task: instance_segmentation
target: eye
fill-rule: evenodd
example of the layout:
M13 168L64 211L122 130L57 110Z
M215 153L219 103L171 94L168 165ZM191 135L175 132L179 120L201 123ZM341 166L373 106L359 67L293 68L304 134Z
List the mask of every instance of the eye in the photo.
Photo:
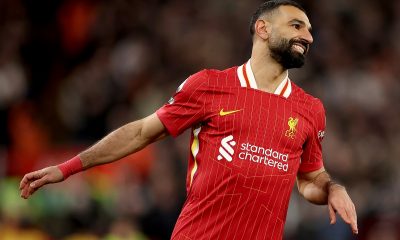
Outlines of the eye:
M298 30L302 27L300 26L302 25L295 23L291 25L293 26L293 27Z

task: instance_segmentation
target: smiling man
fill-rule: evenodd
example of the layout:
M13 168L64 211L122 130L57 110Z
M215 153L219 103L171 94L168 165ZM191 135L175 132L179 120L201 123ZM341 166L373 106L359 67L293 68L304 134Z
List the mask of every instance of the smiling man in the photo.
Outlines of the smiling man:
M187 175L187 199L175 226L171 239L282 239L291 190L296 181L300 194L309 201L316 204L327 204L332 224L336 221L336 212L350 225L353 232L358 233L355 207L344 187L333 182L324 168L322 155L321 144L325 129L325 113L321 101L309 95L291 81L288 76L288 69L301 67L312 42L311 25L303 8L293 1L280 1L276 0L263 3L253 15L250 26L253 43L251 58L243 65L223 70L203 70L189 77L178 89L168 103L146 118L132 122L114 131L94 145L67 162L29 173L20 181L21 197L27 198L43 185L63 181L70 175L94 166L115 161L144 147L168 135L176 136L191 127L190 154Z

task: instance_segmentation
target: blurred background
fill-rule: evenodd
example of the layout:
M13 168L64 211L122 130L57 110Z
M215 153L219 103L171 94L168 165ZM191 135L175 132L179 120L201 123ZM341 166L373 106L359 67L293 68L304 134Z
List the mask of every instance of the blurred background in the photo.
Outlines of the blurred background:
M109 132L125 123L148 115L164 104L183 80L191 74L205 68L223 69L244 63L250 56L251 40L248 31L250 16L262 1L202 0L187 1L183 0L58 0L0 0L0 240L83 239L110 239L159 240L168 239L185 198L185 179L189 141L187 133L175 139L169 138L117 163L96 168L69 178L66 182L47 187L27 201L19 198L19 181L25 173L45 166L57 164L71 158ZM299 1L308 11L313 27L314 42L304 68L290 72L292 80L309 92L323 100L327 114L327 132L324 142L325 167L340 182L345 184L357 207L360 233L357 238L351 234L348 226L341 221L330 227L327 206L314 206L299 197L297 190L293 191L285 232L285 240L400 240L400 79L400 44L400 1L348 0Z

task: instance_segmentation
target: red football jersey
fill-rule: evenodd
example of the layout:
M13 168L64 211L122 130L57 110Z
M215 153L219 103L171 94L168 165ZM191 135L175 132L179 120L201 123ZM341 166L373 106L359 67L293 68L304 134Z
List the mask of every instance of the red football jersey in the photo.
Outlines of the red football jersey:
M170 134L176 136L188 128L192 128L192 136L190 142L190 154L187 177L187 198L172 235L172 239L186 240L217 239L282 239L283 230L291 191L295 182L297 173L313 171L323 167L321 145L325 127L325 113L321 101L307 94L286 77L273 94L258 90L249 61L243 65L222 71L212 70L204 70L189 77L179 88L169 102L157 111L158 116Z

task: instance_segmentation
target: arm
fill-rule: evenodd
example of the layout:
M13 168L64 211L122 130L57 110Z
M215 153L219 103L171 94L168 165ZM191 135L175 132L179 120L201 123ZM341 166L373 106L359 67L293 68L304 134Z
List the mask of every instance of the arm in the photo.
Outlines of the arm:
M113 162L142 149L149 144L163 138L169 134L155 113L145 118L129 123L112 132L91 147L81 153L76 157L71 160L75 166L78 165L77 169L84 170L99 165ZM66 179L69 176L64 176L60 168L63 165L70 164L67 162L57 166L52 166L26 174L20 182L21 197L27 198L40 188L46 184L60 182ZM73 169L72 174L78 171Z
M167 136L166 130L156 114L155 113L145 118L129 123L112 132L94 145L80 154L83 169L87 169L94 166L109 163L120 159L128 155L136 152L142 149L148 145Z
M314 171L306 173L298 173L297 183L298 189L301 195L307 200L312 203L321 205L328 204L330 219L330 223L333 224L336 222L336 211L341 216L343 220L351 226L353 233L358 234L357 221L357 217L355 207L346 190L344 187L332 181L329 175L323 167L321 169Z

